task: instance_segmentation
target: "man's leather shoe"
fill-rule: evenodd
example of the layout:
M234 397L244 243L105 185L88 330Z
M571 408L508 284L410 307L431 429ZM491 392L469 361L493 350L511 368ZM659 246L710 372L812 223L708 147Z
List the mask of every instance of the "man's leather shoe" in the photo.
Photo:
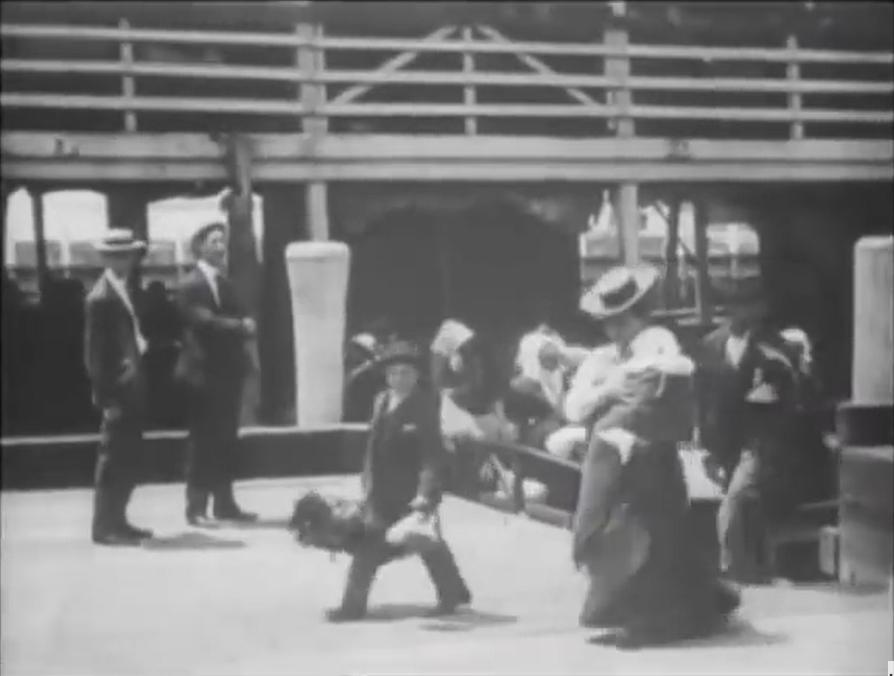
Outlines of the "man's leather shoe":
M256 513L241 511L243 510L237 508L237 509L215 512L215 518L219 520L226 521L240 522L244 523L257 521L258 517Z
M203 528L216 528L218 523L203 514L188 514L186 518L188 524L191 526Z
M454 597L440 600L437 606L427 614L430 617L436 617L454 614L459 606L467 605L471 603L471 595L467 588Z
M121 530L125 533L140 539L150 539L154 537L153 531L136 527L128 523L124 523Z
M92 539L94 543L109 546L139 546L141 543L141 539L127 532L124 531L120 532L114 532L94 534Z
M366 614L365 611L354 609L348 609L341 607L333 609L327 610L325 614L325 617L328 622L335 623L339 623L359 621L365 618Z

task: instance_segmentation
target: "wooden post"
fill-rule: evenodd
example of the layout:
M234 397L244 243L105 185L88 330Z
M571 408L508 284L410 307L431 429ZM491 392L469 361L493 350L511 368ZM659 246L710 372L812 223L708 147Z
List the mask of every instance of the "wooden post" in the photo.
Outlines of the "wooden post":
M125 73L122 78L122 95L127 100L132 100L135 95L135 81L133 75L127 74L134 62L133 45L131 41L121 41L119 48L119 57L126 69ZM133 132L137 131L137 124L136 115L133 110L127 109L124 115L124 121L125 131L129 132ZM118 25L119 29L126 31L130 28L129 22L125 19L120 19Z
M679 264L678 257L681 202L679 198L674 197L671 202L668 216L666 220L668 234L666 240L665 257L664 302L667 309L674 307L679 300L678 268Z
M804 135L804 128L803 123L797 118L801 110L802 102L802 98L800 93L794 91L788 95L788 103L789 109L794 115L790 128L790 138L794 140L802 139ZM797 83L800 77L800 65L797 60L798 44L797 37L792 35L787 38L786 46L791 53L791 58L787 66L787 79L792 84Z
M45 223L44 194L42 190L38 189L34 191L30 191L33 205L33 223L35 242L36 268L39 293L41 304L45 301L49 277L45 231Z
M253 200L251 174L251 148L249 139L242 135L234 134L227 138L228 167L232 188L225 198L223 206L228 216L228 244L229 276L233 283L238 297L249 314L257 321L260 267L253 228ZM247 346L252 367L244 383L242 402L241 421L242 426L256 425L260 403L260 363L257 338L249 342Z
M712 305L710 271L710 264L707 231L707 214L703 201L693 202L696 267L696 307L700 325L704 327L710 326L712 321Z
M616 212L621 239L623 260L625 265L637 265L640 261L640 249L639 242L640 220L638 201L638 185L634 183L625 183L618 188L617 192L615 212Z
M132 230L135 238L149 242L147 206L156 195L156 191L141 186L124 184L115 186L106 190L108 222L110 228L124 228ZM140 265L134 269L132 276L128 281L130 289L135 299L140 295L142 287Z
M474 55L469 52L464 52L462 56L462 68L464 74L472 74L475 68ZM468 106L473 106L476 102L476 89L474 85L470 84L464 87L464 104ZM468 136L477 134L477 119L472 115L465 117L465 132ZM462 29L462 38L464 42L471 43L473 39L473 33L472 28L467 26Z
M640 262L639 231L640 227L640 218L638 202L638 185L634 183L625 183L619 186L616 198L616 210L621 238L624 264L635 265ZM618 113L612 126L617 136L623 139L633 137L635 132L634 121L629 115L629 109L632 104L632 96L626 81L630 73L630 61L628 56L606 56L604 69L606 76L616 80L616 87L612 90L610 102L616 106ZM613 8L617 22L605 31L604 40L607 46L624 50L628 43L627 29L620 24L626 13L626 4L616 2Z
M328 185L322 181L310 181L306 187L306 215L310 239L324 241L329 239L330 232L328 206ZM325 85L314 82L303 82L300 89L301 101L308 111L302 121L303 132L311 139L310 148L315 147L315 142L328 132L328 120L315 115L314 111L326 101ZM311 76L326 69L323 51L310 45L301 45L297 52L297 64L302 73ZM318 25L298 24L295 32L304 39L310 40L322 36L322 27Z

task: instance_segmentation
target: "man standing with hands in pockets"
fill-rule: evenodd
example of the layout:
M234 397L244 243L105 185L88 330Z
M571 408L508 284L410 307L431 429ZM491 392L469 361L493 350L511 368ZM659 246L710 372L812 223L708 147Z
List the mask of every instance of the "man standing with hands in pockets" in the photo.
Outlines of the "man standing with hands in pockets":
M256 324L241 308L232 285L224 274L227 253L226 228L222 223L215 222L201 227L192 238L192 252L198 263L179 288L178 304L185 326L183 346L176 372L178 379L186 386L189 423L189 440L186 465L186 519L191 526L212 526L207 513L209 497L213 497L213 515L215 519L245 522L256 520L257 514L242 511L235 501L232 484L235 477L241 400L244 380L250 367L246 341L256 334Z
M145 386L141 366L141 358L146 349L146 341L140 330L138 319L125 283L147 245L143 242L135 240L130 229L111 229L96 248L106 269L86 298L84 355L86 370L91 381L93 402L102 412L101 437L95 474L95 490L92 538L95 543L106 545L138 545L141 540L153 537L151 531L133 527L126 519L127 505L135 485L140 458L145 407Z

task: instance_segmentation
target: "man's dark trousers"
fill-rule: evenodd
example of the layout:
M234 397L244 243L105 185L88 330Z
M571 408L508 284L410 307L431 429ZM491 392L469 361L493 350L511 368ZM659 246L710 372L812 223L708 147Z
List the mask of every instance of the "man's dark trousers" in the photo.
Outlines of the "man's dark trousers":
M100 429L100 440L95 471L93 535L97 537L120 530L126 523L126 508L137 481L142 460L142 422L140 413L131 406L124 406L117 409L116 416L104 411Z
M380 567L402 555L400 550L386 542L382 536L370 536L354 554L350 567L342 604L343 609L363 614L366 610L368 598L374 579ZM438 600L447 603L459 600L468 595L468 589L460 573L453 555L447 544L442 541L435 548L419 554L436 589Z
M214 511L216 516L224 516L237 510L232 484L235 477L238 452L238 431L241 401L241 391L232 383L210 383L205 387L190 387L188 396L190 436L186 461L187 515L206 515L209 497L214 497Z

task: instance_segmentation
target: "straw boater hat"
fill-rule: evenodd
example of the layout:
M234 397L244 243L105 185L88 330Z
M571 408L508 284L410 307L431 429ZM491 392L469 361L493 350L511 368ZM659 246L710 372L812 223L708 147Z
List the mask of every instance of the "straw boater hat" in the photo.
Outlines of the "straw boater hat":
M640 266L634 267L618 266L607 271L581 298L580 309L597 319L603 319L623 313L638 303L651 289L658 278L658 271L649 266Z
M101 254L127 253L140 252L145 251L147 247L146 243L140 240L135 239L132 230L120 228L115 228L109 230L103 238L95 244L96 251Z
M384 349L377 362L382 369L394 364L402 363L411 365L421 370L421 366L422 356L419 349L413 344L407 341L395 341Z

